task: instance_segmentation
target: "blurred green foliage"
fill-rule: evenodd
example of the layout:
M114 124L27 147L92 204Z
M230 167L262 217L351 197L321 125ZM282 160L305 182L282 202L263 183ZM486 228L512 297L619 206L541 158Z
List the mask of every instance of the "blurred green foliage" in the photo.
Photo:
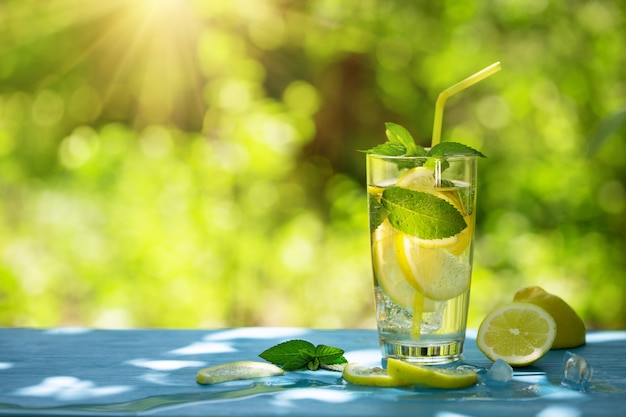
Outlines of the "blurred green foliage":
M469 326L476 327L489 309L511 300L516 288L538 284L570 301L590 328L626 328L626 190L626 150L623 127L626 90L626 4L618 0L510 0L417 2L397 0L111 0L104 2L76 0L1 0L0 9L0 325L9 326L212 327L254 325L333 327L375 327L367 222L364 155L356 151L384 142L384 121L404 124L424 145L428 145L438 92L497 60L504 70L447 101L442 140L454 140L481 149L488 157L479 166L479 205Z

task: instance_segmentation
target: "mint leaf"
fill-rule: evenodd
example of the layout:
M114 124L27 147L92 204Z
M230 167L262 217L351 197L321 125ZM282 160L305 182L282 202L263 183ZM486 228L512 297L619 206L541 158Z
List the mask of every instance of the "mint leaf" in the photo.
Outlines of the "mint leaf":
M348 363L343 355L344 351L338 348L319 344L316 348L312 343L302 340L291 340L274 346L266 350L258 356L282 368L287 371L292 371L304 369L315 370L322 368L334 370L340 370L340 366L333 366Z
M386 189L383 193L381 202L389 212L388 218L393 227L407 234L428 240L444 238L454 236L467 227L466 223L462 215L454 206L443 199L431 194L402 188L395 186Z
M386 135L389 141L394 144L401 144L405 150L404 156L422 156L426 155L426 151L421 147L417 146L414 139L407 129L397 124L388 122L389 123L385 123L386 131Z
M318 345L315 350L316 358L318 358L320 363L329 365L332 364L346 363L347 361L343 356L344 350L338 348L325 345Z
M443 157L457 155L473 155L481 157L486 157L481 152L461 143L453 142L441 142L434 146L428 151L416 144L415 140L407 129L395 123L387 122L385 125L385 132L388 140L384 143L362 152L373 154L388 156L418 156Z
M454 142L441 142L434 146L428 151L427 156L441 156L464 155L473 155L485 158L485 155L478 151L466 145L460 143Z
M378 155L395 156L403 156L406 152L406 148L402 144L396 143L387 142L377 146L364 152Z
M368 193L369 205L369 210L370 214L369 218L370 226L370 230L375 230L384 220L387 216L387 211L382 205L376 197Z
M316 357L307 363L307 367L308 369L313 371L317 370L320 366L320 362L319 358Z
M259 355L262 358L288 371L293 370L304 369L315 357L315 346L309 342L302 340L292 340L281 343L266 350Z
M389 156L426 156L426 150L416 144L414 139L410 133L403 127L395 123L385 122L386 131L385 132L388 140L383 144L362 152L373 154Z

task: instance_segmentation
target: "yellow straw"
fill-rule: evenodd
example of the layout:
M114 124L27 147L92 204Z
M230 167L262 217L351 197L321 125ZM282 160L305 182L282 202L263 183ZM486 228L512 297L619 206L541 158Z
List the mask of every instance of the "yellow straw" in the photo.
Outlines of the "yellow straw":
M444 108L447 98L471 86L493 74L501 69L500 62L496 62L450 87L440 93L436 102L432 142L432 146L434 146L440 142Z
M413 309L412 326L411 337L418 340L421 336L421 328L424 306L424 298L422 294L418 292L415 293Z

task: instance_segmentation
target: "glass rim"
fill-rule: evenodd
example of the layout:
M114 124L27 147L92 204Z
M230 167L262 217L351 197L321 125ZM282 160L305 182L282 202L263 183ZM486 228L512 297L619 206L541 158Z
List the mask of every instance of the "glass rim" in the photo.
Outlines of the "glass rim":
M366 156L368 158L374 158L382 160L396 161L409 160L418 160L439 159L448 161L455 160L469 160L476 159L480 156L471 154L459 154L447 155L425 156L427 155L419 156L410 156L402 155L398 156L378 154L372 153L367 153Z

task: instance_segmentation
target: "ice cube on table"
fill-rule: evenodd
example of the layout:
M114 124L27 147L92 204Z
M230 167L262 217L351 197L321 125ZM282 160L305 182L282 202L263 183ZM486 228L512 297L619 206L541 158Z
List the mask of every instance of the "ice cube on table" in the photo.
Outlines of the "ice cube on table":
M586 391L590 389L593 369L584 358L576 354L567 351L564 356L564 367L561 385L567 388L582 391Z
M502 359L497 359L486 373L481 378L482 382L488 385L503 386L508 384L511 382L513 375L513 370L511 366Z

